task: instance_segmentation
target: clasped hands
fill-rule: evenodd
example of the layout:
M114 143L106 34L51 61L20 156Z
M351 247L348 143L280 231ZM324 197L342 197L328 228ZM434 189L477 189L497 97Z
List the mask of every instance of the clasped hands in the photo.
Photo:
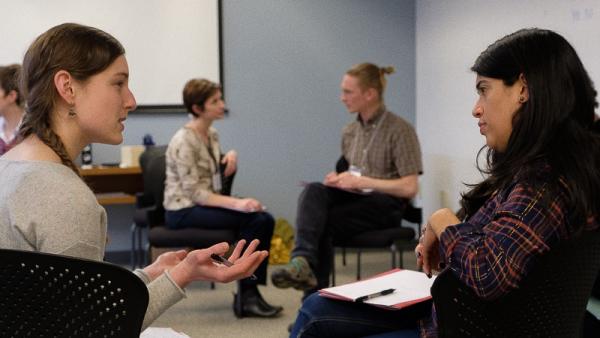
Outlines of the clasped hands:
M327 186L345 190L356 190L367 189L368 187L366 186L365 177L352 175L349 171L346 171L341 173L331 172L326 175L324 179L323 184Z
M236 210L244 212L258 212L265 211L266 207L259 201L253 198L239 198L235 201L235 205L234 210Z
M431 215L426 225L423 226L421 235L419 239L419 243L414 250L417 257L417 268L422 268L425 273L430 277L431 277L433 270L440 270L441 268L440 264L441 260L439 248L439 238L442 232L449 226L460 223L460 221L450 209L445 208L438 210Z
M255 238L244 251L243 248L246 242L243 239L238 242L228 260L235 264L230 267L214 264L211 258L211 254L224 255L229 249L229 245L225 242L214 245L209 248L190 251L182 250L163 253L157 258L155 262L144 269L152 281L164 272L168 270L171 277L176 284L183 288L193 281L201 280L225 283L251 276L261 263L268 255L268 251L255 251L260 241Z

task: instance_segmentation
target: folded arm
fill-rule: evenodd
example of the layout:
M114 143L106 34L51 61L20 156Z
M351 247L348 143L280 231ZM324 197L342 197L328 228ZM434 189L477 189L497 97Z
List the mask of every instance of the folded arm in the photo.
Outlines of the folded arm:
M566 197L559 193L551 196L545 186L539 189L517 185L504 201L486 206L491 209L488 217L485 212L476 214L467 222L448 227L440 234L440 254L456 275L479 296L484 299L495 299L516 288L529 271L534 257L546 252L562 237L561 233L566 234L564 214ZM549 204L540 202L547 199Z

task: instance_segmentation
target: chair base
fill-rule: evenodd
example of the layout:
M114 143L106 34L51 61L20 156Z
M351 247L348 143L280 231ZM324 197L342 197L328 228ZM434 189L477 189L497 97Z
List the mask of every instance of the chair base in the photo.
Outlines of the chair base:
M388 246L390 253L391 269L398 268L404 268L403 261L403 252L409 250L413 250L417 242L415 239L410 241L398 241ZM361 280L362 276L361 269L362 253L365 248L363 247L347 247L341 246L342 254L342 264L346 266L346 249L355 249L357 252L356 275L356 280ZM334 254L332 255L331 270L331 286L336 286L335 260L335 251L336 247L334 247ZM380 249L385 247L375 248Z

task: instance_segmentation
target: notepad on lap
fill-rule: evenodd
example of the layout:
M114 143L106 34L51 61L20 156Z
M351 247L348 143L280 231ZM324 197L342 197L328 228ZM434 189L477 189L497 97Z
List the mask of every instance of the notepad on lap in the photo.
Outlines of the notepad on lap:
M400 309L421 302L425 301L431 298L430 289L436 277L429 278L422 272L408 270L394 269L368 279L334 287L327 288L319 290L320 296L353 302L360 298L370 294L374 294L387 289L394 289L393 293L373 298L365 301L365 303L390 309Z

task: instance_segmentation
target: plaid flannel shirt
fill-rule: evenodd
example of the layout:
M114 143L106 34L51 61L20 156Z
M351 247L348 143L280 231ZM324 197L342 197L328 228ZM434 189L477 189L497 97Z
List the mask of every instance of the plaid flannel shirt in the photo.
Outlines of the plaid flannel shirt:
M497 299L517 287L531 269L534 257L545 253L562 241L572 237L573 231L567 220L566 204L568 196L568 188L563 180L559 180L558 188L550 192L549 184L557 184L549 181L535 188L517 177L511 186L496 193L471 217L465 222L447 228L440 236L440 257L444 257L446 266L480 297L489 300ZM421 322L421 337L437 337L437 325L434 307L431 317ZM584 231L596 230L599 226L596 216L590 218L584 227ZM541 170L541 175L547 174L546 170Z

